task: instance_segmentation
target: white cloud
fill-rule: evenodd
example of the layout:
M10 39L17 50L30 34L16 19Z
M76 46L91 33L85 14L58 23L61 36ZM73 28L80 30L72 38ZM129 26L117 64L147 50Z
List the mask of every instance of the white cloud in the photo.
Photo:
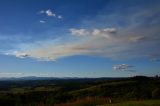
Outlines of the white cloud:
M89 34L89 32L85 29L79 29L71 28L70 31L72 35L81 36L85 36Z
M55 17L57 15L50 9L46 10L42 10L38 13L43 14L45 14L50 17Z
M51 10L49 9L45 11L45 12L47 16L51 16L55 17L57 15Z
M114 35L117 31L117 29L115 28L111 28L97 29L90 30L84 29L79 29L71 28L70 31L72 35L81 36L90 36L95 37L93 36L101 37L99 36L107 38L111 37L111 35Z
M43 20L42 20L38 21L43 24L47 22Z
M120 71L133 71L130 69L134 67L133 66L125 64L121 64L119 65L115 65L113 66L113 70Z
M53 10L49 9L47 10L42 10L38 13L43 14L44 14L49 17L55 17L59 19L62 19L63 18L62 15L60 15L56 14Z
M106 28L104 29L95 29L90 33L93 35L98 36L102 36L107 38L111 36L109 35L116 33L117 31L117 29L115 28Z

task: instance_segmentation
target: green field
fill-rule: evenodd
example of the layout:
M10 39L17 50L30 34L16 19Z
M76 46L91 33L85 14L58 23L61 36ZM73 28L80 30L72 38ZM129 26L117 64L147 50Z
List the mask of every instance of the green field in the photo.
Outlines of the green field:
M160 106L160 100L146 100L142 101L128 101L120 103L111 104L101 105L102 106Z

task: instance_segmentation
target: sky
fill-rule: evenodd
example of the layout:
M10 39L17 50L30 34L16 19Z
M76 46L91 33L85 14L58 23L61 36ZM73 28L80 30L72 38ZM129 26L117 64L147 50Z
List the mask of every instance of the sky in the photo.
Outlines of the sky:
M127 77L139 75L144 75L149 76L160 75L160 8L160 0L0 0L0 77L17 77L30 76L53 77Z

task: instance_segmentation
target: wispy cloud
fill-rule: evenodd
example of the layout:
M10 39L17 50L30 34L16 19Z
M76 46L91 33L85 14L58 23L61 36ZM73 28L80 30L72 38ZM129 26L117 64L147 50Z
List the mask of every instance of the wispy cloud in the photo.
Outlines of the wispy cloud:
M159 59L160 55L160 54L156 53L158 54L151 55L149 56L151 61L156 62L160 61L160 57Z
M134 12L131 15L130 13L124 14L119 14L119 12L114 12L110 15L99 15L94 19L85 21L85 25L86 24L91 27L72 28L68 29L70 31L67 34L70 39L77 38L73 40L72 41L63 39L59 40L58 43L47 43L51 41L51 40L46 41L42 41L37 44L36 42L29 44L26 43L25 45L29 45L26 49L25 47L27 46L23 46L12 51L10 54L14 55L18 57L30 57L35 58L39 60L56 60L63 57L78 55L92 55L97 56L108 57L114 59L119 59L142 58L160 58L159 52L160 50L160 41L160 34L159 36L160 30L159 31L160 23L160 19L156 16L159 14L160 10L159 8L152 7ZM120 25L115 24L115 22L123 22L126 24L118 24ZM105 26L105 24L104 23L113 25L112 26L112 27ZM102 27L96 26L96 25L100 23L102 23ZM41 13L45 13L46 15L46 11L41 11ZM84 21L81 23L84 24ZM112 20L109 19L114 19ZM37 45L42 45L40 46Z
M38 21L43 24L47 22L43 20L42 20Z
M47 43L48 41L43 42L39 42L39 44L33 42L30 46L33 48L28 48L24 50L24 47L21 48L22 50L17 51L13 53L16 57L31 57L44 60L56 60L56 59L68 56L79 55L93 55L107 57L114 59L118 59L137 58L141 58L146 57L150 58L150 55L156 54L158 51L159 47L156 48L158 49L152 49L157 45L155 44L160 43L154 38L146 33L143 33L143 35L141 35L137 32L136 34L134 31L134 35L122 32L121 33L115 28L107 28L103 29L95 29L91 30L83 29L70 29L71 33L71 35L77 36L78 37L76 41L67 41L63 43L62 44L63 40L58 42L60 43L56 44L52 43ZM38 45L44 45L43 47L39 47Z
M63 18L62 15L58 15L57 18L62 19Z

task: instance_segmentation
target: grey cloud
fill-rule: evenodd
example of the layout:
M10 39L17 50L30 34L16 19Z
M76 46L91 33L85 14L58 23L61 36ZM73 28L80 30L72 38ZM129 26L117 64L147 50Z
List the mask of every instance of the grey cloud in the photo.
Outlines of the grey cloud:
M29 57L29 55L25 53L18 53L17 51L16 56L17 57L22 58Z
M13 51L8 51L1 53L7 55L12 55L17 57L20 58L24 58L29 57L29 54L25 53L26 52Z

